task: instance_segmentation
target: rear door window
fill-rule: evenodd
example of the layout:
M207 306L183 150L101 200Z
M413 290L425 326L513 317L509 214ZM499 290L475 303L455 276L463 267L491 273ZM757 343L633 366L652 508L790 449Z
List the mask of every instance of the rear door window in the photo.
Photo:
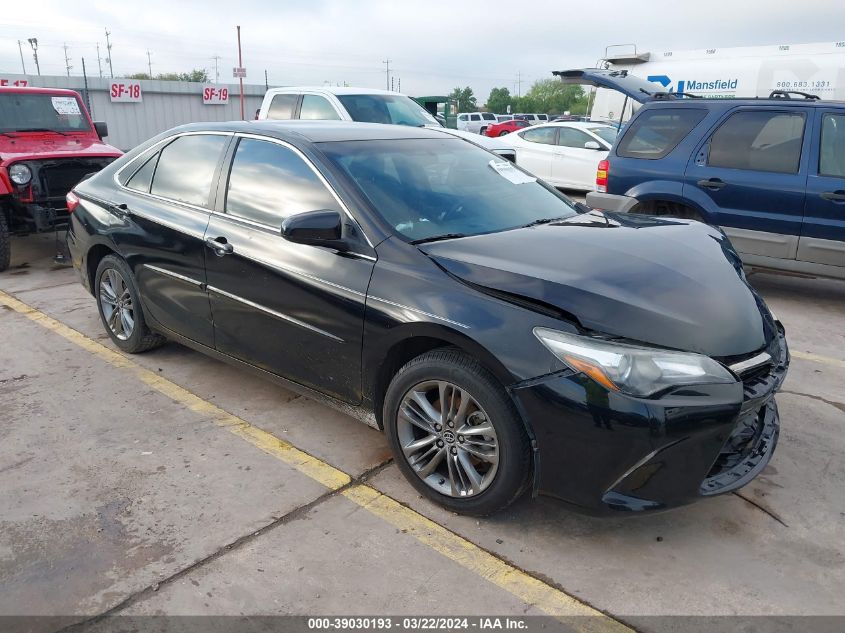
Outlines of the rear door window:
M554 145L556 141L555 136L556 131L554 127L541 127L537 128L532 128L519 133L524 140L536 143Z
M476 114L472 114L474 115L471 115L470 120L475 121L480 121L481 119L480 115Z
M770 111L766 110L747 110L734 113L723 123L711 137L707 162L708 166L726 168L781 173L798 173L805 120L804 114L799 112Z
M483 113L482 116L483 119L489 121L495 121L497 120L495 115L491 113Z
M295 94L278 94L273 97L267 113L267 119L284 120L293 118L296 105L299 95Z
M174 200L208 208L211 189L216 169L222 153L230 137L222 135L199 134L179 137L162 149L152 182L151 193Z
M624 157L647 159L659 159L664 157L675 148L706 115L707 110L692 108L660 108L644 112L631 123L617 149L617 155Z
M335 109L328 100L321 96L307 94L303 96L299 119L318 120L339 120L340 117Z
M825 114L822 121L819 174L823 176L845 178L845 115L839 115Z

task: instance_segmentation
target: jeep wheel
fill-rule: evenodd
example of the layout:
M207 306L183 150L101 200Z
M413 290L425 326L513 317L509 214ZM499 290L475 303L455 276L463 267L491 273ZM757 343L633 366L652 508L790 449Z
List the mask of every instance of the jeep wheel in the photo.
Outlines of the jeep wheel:
M0 209L0 272L7 270L10 264L10 257L11 251L10 236L5 213Z

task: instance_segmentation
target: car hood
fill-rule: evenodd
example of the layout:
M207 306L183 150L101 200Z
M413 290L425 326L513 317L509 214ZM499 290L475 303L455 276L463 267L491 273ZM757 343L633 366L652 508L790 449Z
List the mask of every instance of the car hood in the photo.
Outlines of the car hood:
M3 163L21 160L32 160L75 157L117 157L123 154L120 150L101 141L95 135L73 134L63 135L52 133L22 133L10 132L14 138L0 135L0 159Z
M768 311L740 274L741 263L727 238L719 230L697 222L644 216L590 212L557 223L420 245L420 249L453 276L479 287L554 307L574 316L583 328L656 345L719 357L742 355L758 350L766 344Z

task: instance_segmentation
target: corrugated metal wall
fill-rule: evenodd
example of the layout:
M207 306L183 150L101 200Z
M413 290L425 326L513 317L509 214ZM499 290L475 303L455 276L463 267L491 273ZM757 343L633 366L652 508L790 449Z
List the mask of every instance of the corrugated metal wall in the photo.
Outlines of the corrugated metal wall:
M204 105L202 95L205 84L189 82L95 78L88 77L88 94L92 118L107 122L109 130L107 142L125 151L161 132L178 125L192 122L240 120L239 86L235 84L215 84L216 88L228 87L230 100L225 105ZM83 93L85 86L83 77L15 75L3 73L3 78L11 82L24 79L29 86L67 88ZM142 101L137 103L111 102L109 91L112 81L141 84ZM265 90L264 85L244 85L245 105L245 119L252 119L261 104Z

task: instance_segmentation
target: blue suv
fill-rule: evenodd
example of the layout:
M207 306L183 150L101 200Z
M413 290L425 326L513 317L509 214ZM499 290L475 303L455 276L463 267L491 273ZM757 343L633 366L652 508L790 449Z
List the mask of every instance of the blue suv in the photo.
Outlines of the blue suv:
M605 161L600 162L595 191L587 194L587 204L600 209L697 219L723 228L747 266L783 270L845 279L845 102L821 101L811 94L775 91L768 98L718 99L696 98L690 95L661 92L659 86L622 71L588 69L555 72L566 83L588 84L617 90L641 106L623 129Z

